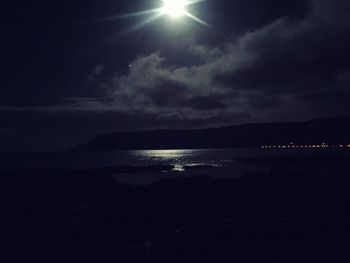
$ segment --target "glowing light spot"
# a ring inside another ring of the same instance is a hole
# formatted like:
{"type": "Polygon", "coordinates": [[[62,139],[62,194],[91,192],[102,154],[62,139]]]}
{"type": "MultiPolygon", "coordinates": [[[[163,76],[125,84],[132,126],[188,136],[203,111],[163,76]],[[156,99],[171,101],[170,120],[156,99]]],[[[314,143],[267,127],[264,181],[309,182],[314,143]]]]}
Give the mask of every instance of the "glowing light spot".
{"type": "Polygon", "coordinates": [[[162,9],[164,13],[169,15],[170,16],[175,18],[178,17],[182,16],[186,14],[186,10],[185,8],[188,4],[186,0],[163,0],[163,7],[162,9]]]}

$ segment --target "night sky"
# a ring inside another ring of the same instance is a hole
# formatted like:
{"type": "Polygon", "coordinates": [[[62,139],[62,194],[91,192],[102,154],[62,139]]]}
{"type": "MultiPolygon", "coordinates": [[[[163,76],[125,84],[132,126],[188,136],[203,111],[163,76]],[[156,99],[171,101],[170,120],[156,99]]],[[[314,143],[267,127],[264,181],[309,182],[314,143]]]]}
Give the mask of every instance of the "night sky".
{"type": "Polygon", "coordinates": [[[152,15],[136,16],[114,20],[114,16],[161,7],[161,0],[113,0],[6,1],[1,3],[0,19],[1,35],[0,135],[1,151],[18,150],[56,150],[81,142],[95,134],[118,130],[211,127],[256,122],[293,121],[350,114],[350,0],[208,0],[188,6],[187,10],[207,23],[203,25],[186,16],[177,19],[165,16],[141,26],[152,15]]]}

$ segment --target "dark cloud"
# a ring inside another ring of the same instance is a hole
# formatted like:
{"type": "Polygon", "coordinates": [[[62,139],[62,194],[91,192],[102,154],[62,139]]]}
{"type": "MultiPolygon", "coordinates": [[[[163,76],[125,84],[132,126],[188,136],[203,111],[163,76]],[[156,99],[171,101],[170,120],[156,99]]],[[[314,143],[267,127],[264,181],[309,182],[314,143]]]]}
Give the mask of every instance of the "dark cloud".
{"type": "MultiPolygon", "coordinates": [[[[243,115],[248,121],[249,115],[204,114],[200,116],[186,116],[180,111],[173,111],[158,113],[147,113],[143,111],[123,111],[105,110],[100,112],[77,109],[56,109],[54,110],[45,108],[27,109],[0,109],[0,110],[0,118],[2,121],[0,124],[0,131],[8,133],[14,131],[21,131],[22,135],[28,137],[34,137],[44,131],[54,132],[54,136],[62,130],[61,136],[67,135],[68,138],[71,131],[79,131],[86,136],[118,130],[127,130],[177,128],[202,127],[222,125],[233,119],[239,120],[243,115]]],[[[22,139],[18,138],[19,142],[22,139]]]]}
{"type": "Polygon", "coordinates": [[[339,72],[350,67],[350,39],[349,35],[350,29],[350,24],[347,17],[336,15],[340,12],[347,12],[348,2],[342,1],[311,1],[311,11],[307,17],[300,19],[281,18],[268,25],[253,32],[248,33],[240,39],[242,46],[248,50],[248,54],[255,54],[255,58],[237,69],[222,74],[217,77],[218,81],[235,88],[270,89],[277,89],[286,92],[285,87],[291,92],[298,92],[298,89],[323,88],[337,81],[336,77],[339,72]]]}
{"type": "Polygon", "coordinates": [[[189,99],[189,106],[190,104],[192,108],[196,110],[203,110],[207,111],[221,109],[225,109],[228,107],[227,106],[223,101],[222,103],[221,98],[218,98],[206,96],[207,97],[204,96],[200,97],[194,97],[189,99]]]}
{"type": "MultiPolygon", "coordinates": [[[[309,12],[305,16],[293,17],[288,16],[279,18],[255,30],[244,33],[233,41],[212,47],[192,43],[185,52],[198,58],[197,63],[193,65],[180,64],[175,61],[169,61],[167,57],[159,52],[138,58],[132,63],[133,67],[127,74],[114,78],[114,82],[109,86],[113,94],[128,94],[129,105],[138,105],[140,110],[147,112],[167,112],[182,109],[183,114],[187,116],[198,116],[205,111],[212,114],[234,114],[246,112],[259,118],[263,116],[268,119],[274,119],[276,111],[283,112],[288,111],[293,113],[294,107],[317,114],[317,110],[323,106],[331,113],[337,113],[348,108],[343,106],[339,111],[339,104],[334,104],[337,100],[330,100],[326,103],[314,94],[333,93],[332,97],[339,98],[349,93],[344,89],[349,83],[348,79],[343,77],[340,81],[339,75],[350,68],[350,26],[347,17],[339,14],[347,11],[348,3],[344,1],[337,1],[330,4],[326,1],[310,1],[309,6],[309,12]],[[308,97],[315,95],[314,103],[309,103],[308,97]],[[338,110],[334,110],[337,105],[338,110]]],[[[121,102],[116,99],[114,103],[122,108],[128,108],[125,102],[121,102]]]]}
{"type": "MultiPolygon", "coordinates": [[[[131,25],[131,21],[125,22],[115,22],[111,25],[94,25],[94,34],[81,25],[74,27],[60,24],[58,19],[44,30],[40,19],[33,24],[35,37],[25,48],[7,47],[9,51],[3,63],[9,63],[10,77],[1,79],[4,87],[0,92],[0,127],[7,128],[28,129],[34,125],[50,129],[64,128],[101,130],[194,127],[264,121],[298,120],[325,116],[350,114],[350,108],[347,102],[350,95],[350,2],[346,0],[277,1],[239,0],[229,1],[206,1],[196,12],[206,18],[213,28],[209,29],[191,23],[182,31],[170,32],[160,23],[115,40],[100,44],[97,40],[131,25]],[[61,34],[68,28],[66,39],[61,34]],[[50,32],[40,38],[45,30],[50,32]]],[[[29,33],[22,34],[16,41],[25,42],[29,33]]],[[[132,10],[135,6],[131,3],[119,11],[132,10]]],[[[91,9],[87,17],[98,16],[91,9]]],[[[104,8],[113,4],[107,2],[103,4],[104,8]]],[[[17,24],[14,29],[22,26],[17,24]]]]}

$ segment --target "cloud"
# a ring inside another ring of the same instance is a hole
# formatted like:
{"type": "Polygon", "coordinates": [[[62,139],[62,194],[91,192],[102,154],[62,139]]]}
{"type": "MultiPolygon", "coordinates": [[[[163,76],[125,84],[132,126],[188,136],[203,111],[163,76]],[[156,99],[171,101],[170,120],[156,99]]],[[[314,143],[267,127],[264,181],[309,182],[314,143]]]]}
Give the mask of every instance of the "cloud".
{"type": "MultiPolygon", "coordinates": [[[[9,68],[13,67],[13,74],[6,72],[4,88],[0,90],[0,129],[5,129],[8,135],[14,129],[30,135],[28,141],[37,135],[37,130],[48,129],[56,131],[67,130],[82,131],[86,135],[126,129],[192,128],[258,122],[302,120],[335,115],[350,115],[350,0],[291,0],[283,1],[237,0],[233,9],[222,10],[225,5],[213,1],[208,21],[217,28],[210,30],[189,26],[184,34],[172,34],[162,29],[162,35],[157,35],[159,31],[145,28],[134,36],[129,36],[117,44],[119,52],[114,53],[115,46],[104,49],[88,42],[96,55],[88,54],[77,64],[73,55],[67,61],[59,51],[39,53],[36,48],[38,40],[27,46],[28,54],[41,55],[39,60],[31,57],[27,68],[22,55],[9,64],[14,57],[7,51],[9,68]],[[143,53],[130,62],[130,53],[140,52],[142,47],[143,53]],[[128,64],[132,66],[123,70],[128,64]]],[[[87,49],[85,32],[81,50],[87,49]]],[[[16,136],[15,141],[20,141],[21,136],[16,136]]]]}
{"type": "Polygon", "coordinates": [[[350,42],[348,17],[344,14],[350,14],[348,1],[310,1],[310,10],[305,17],[282,17],[253,31],[244,33],[233,41],[215,47],[191,44],[182,53],[197,63],[180,63],[158,51],[145,56],[140,56],[132,62],[132,66],[127,74],[121,75],[115,73],[113,79],[99,80],[107,89],[113,100],[110,104],[117,109],[126,111],[131,110],[161,115],[171,112],[175,117],[180,110],[183,116],[194,118],[207,115],[239,115],[252,116],[252,120],[283,118],[279,113],[284,112],[293,119],[291,112],[311,112],[315,114],[327,111],[330,114],[348,110],[348,106],[339,109],[339,96],[348,96],[350,93],[347,88],[349,84],[348,73],[350,66],[350,42]],[[315,95],[314,101],[309,99],[315,95]],[[324,106],[323,111],[317,111],[324,106]]]}
{"type": "Polygon", "coordinates": [[[348,24],[350,23],[350,19],[349,15],[350,11],[350,2],[346,0],[336,0],[332,1],[328,0],[311,0],[310,3],[312,14],[316,16],[326,20],[329,22],[334,22],[344,24],[348,24]]]}
{"type": "MultiPolygon", "coordinates": [[[[95,124],[105,127],[118,129],[127,128],[170,127],[187,127],[230,124],[258,121],[273,121],[306,119],[327,115],[350,114],[350,108],[345,99],[350,97],[350,18],[349,0],[309,0],[309,12],[301,16],[284,16],[262,25],[252,30],[242,33],[233,40],[210,46],[196,41],[183,43],[171,56],[167,51],[158,50],[146,55],[140,55],[132,62],[128,71],[122,73],[102,64],[97,65],[88,77],[90,84],[105,92],[105,96],[100,98],[83,98],[69,99],[63,104],[49,108],[57,112],[75,112],[82,116],[97,116],[105,120],[95,124]]],[[[70,125],[86,126],[82,121],[72,121],[70,125]]],[[[36,111],[49,111],[46,107],[36,111]]]]}

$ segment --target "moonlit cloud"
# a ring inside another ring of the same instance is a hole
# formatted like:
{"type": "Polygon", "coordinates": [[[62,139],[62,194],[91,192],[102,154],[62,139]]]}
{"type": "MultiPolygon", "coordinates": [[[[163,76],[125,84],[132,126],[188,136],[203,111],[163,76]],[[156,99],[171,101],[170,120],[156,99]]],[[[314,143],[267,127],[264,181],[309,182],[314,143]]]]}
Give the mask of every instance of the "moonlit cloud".
{"type": "Polygon", "coordinates": [[[185,41],[180,45],[174,46],[175,52],[159,47],[145,54],[141,51],[130,63],[127,71],[120,71],[120,67],[115,67],[102,63],[96,63],[87,77],[90,86],[102,93],[100,97],[73,97],[55,105],[34,108],[36,113],[53,111],[59,113],[87,112],[100,115],[104,113],[117,116],[110,119],[115,120],[113,128],[180,127],[190,127],[212,125],[224,125],[260,121],[298,120],[333,115],[342,115],[350,112],[347,100],[350,96],[350,57],[350,46],[349,2],[344,0],[331,1],[327,0],[317,1],[310,0],[308,13],[298,16],[283,16],[243,32],[233,37],[211,44],[193,36],[192,41],[185,41]],[[134,119],[132,124],[124,120],[134,119]]]}
{"type": "MultiPolygon", "coordinates": [[[[346,75],[349,59],[345,54],[349,52],[349,44],[347,32],[344,28],[350,29],[345,16],[342,21],[335,16],[341,10],[339,4],[325,8],[325,2],[311,2],[312,6],[308,16],[301,18],[295,18],[283,17],[252,31],[243,34],[234,41],[214,47],[202,45],[192,45],[184,52],[192,52],[193,56],[198,57],[198,63],[190,66],[178,64],[174,61],[168,61],[167,57],[160,52],[155,52],[146,56],[140,56],[132,63],[132,67],[126,75],[118,75],[112,80],[106,80],[105,84],[114,100],[115,107],[124,110],[137,110],[161,114],[165,112],[177,112],[180,108],[183,115],[190,116],[202,116],[204,112],[212,114],[247,114],[258,120],[273,116],[278,119],[289,112],[311,112],[317,112],[320,108],[325,107],[327,111],[337,113],[331,106],[338,99],[331,99],[326,103],[322,100],[313,103],[305,99],[313,94],[327,94],[331,89],[334,94],[350,93],[345,87],[348,85],[346,75]],[[333,49],[336,44],[338,49],[333,49]]],[[[348,107],[338,98],[341,108],[340,112],[348,107]]],[[[349,5],[344,1],[345,6],[349,5]]]]}

